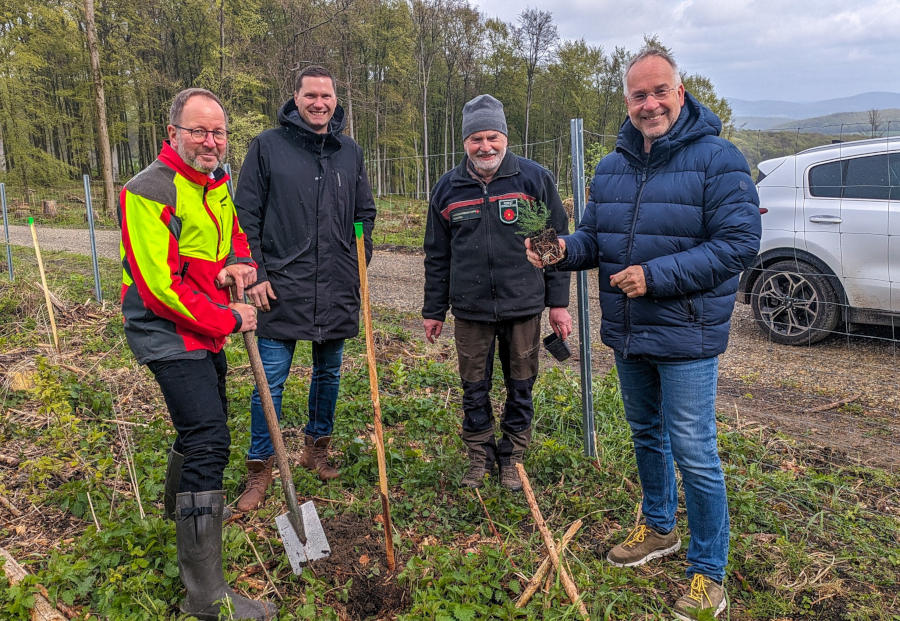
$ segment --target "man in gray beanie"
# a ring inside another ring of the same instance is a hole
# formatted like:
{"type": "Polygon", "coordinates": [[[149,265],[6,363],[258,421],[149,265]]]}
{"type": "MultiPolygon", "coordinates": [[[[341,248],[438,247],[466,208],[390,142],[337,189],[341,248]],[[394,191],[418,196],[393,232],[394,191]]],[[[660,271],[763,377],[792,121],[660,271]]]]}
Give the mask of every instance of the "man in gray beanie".
{"type": "Polygon", "coordinates": [[[478,488],[497,462],[502,486],[515,491],[523,487],[514,466],[522,461],[532,436],[532,389],[538,370],[541,318],[544,307],[549,307],[549,323],[555,334],[563,340],[571,333],[572,321],[568,311],[570,277],[564,273],[534,268],[524,257],[524,239],[517,224],[520,210],[528,203],[543,203],[549,210],[549,224],[560,234],[568,231],[568,219],[549,171],[535,162],[507,152],[508,130],[502,103],[487,93],[471,99],[463,108],[462,130],[466,155],[460,164],[441,178],[432,190],[424,241],[426,282],[422,314],[426,340],[432,343],[440,336],[448,309],[455,316],[455,339],[463,392],[462,438],[470,460],[460,486],[478,488]],[[506,399],[500,424],[502,435],[496,442],[490,396],[495,348],[499,354],[506,390],[506,399]]]}

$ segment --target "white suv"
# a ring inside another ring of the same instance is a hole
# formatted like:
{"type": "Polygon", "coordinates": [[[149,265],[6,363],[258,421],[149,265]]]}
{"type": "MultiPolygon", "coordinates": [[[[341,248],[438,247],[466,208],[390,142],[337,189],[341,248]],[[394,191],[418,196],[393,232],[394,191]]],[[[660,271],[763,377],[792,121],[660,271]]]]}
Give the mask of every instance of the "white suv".
{"type": "Polygon", "coordinates": [[[827,145],[759,163],[758,187],[763,227],[760,251],[755,267],[742,273],[739,300],[751,305],[755,320],[774,342],[793,345],[814,343],[824,338],[840,324],[879,324],[900,327],[900,136],[827,145]]]}

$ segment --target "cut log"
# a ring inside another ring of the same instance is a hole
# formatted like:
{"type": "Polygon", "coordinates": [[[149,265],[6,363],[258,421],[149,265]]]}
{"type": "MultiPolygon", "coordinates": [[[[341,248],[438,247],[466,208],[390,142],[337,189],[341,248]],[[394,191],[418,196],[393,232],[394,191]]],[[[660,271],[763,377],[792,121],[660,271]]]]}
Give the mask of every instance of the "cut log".
{"type": "MultiPolygon", "coordinates": [[[[45,595],[39,593],[35,593],[34,598],[34,605],[31,616],[32,621],[67,621],[67,618],[49,602],[45,595]]],[[[4,571],[10,583],[14,585],[21,581],[29,573],[4,549],[0,547],[0,562],[2,562],[4,571]]],[[[41,586],[40,590],[44,593],[47,593],[41,586]]]]}

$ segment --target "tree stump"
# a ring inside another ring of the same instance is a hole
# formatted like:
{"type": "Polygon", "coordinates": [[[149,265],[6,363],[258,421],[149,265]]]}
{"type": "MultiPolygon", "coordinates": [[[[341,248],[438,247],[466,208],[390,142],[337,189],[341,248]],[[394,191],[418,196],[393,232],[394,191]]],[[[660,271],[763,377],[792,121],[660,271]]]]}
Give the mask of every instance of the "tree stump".
{"type": "Polygon", "coordinates": [[[57,200],[42,200],[42,212],[44,216],[49,217],[56,217],[58,214],[57,200]]]}

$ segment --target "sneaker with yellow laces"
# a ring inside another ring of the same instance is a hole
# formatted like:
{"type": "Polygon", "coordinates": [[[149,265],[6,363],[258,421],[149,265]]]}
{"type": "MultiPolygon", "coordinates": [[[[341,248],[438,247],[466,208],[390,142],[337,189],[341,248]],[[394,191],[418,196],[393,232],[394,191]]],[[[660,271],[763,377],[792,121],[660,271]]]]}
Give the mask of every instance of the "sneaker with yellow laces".
{"type": "Polygon", "coordinates": [[[727,606],[725,587],[703,574],[694,574],[690,586],[689,591],[680,597],[674,607],[675,617],[685,621],[695,621],[699,619],[701,612],[708,610],[712,612],[713,617],[718,616],[727,606]]]}
{"type": "Polygon", "coordinates": [[[649,561],[678,551],[681,546],[681,541],[675,529],[666,534],[662,534],[640,523],[628,536],[624,542],[614,547],[607,555],[608,562],[617,567],[631,567],[641,565],[649,561]]]}

